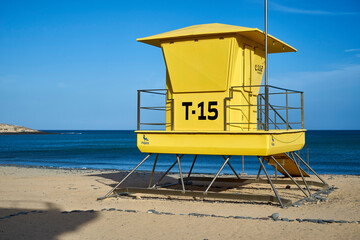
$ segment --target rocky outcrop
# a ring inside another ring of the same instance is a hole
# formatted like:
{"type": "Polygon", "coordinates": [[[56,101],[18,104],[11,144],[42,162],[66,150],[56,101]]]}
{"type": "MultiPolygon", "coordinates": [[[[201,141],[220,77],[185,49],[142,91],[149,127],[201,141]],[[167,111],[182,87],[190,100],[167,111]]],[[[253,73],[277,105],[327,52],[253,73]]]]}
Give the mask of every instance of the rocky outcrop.
{"type": "Polygon", "coordinates": [[[0,134],[26,134],[30,133],[35,134],[39,134],[43,133],[43,132],[36,130],[28,128],[21,126],[14,125],[8,124],[0,124],[0,134]]]}

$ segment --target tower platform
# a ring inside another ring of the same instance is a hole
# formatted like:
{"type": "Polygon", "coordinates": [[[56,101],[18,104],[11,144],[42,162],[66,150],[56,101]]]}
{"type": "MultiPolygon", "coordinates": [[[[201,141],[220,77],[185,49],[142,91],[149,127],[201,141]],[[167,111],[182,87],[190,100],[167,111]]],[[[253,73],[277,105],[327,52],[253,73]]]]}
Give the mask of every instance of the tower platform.
{"type": "Polygon", "coordinates": [[[305,143],[305,129],[295,129],[293,130],[272,130],[266,131],[262,130],[244,131],[239,132],[231,131],[155,131],[136,131],[137,135],[137,145],[140,151],[146,153],[182,154],[225,155],[269,156],[287,152],[297,151],[302,149],[305,143]]]}

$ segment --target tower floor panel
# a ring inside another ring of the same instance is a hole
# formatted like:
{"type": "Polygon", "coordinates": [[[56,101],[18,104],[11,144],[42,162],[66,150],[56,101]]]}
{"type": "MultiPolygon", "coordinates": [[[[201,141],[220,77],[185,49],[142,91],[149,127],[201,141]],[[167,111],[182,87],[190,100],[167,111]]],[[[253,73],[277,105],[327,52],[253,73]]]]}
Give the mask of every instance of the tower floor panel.
{"type": "Polygon", "coordinates": [[[141,152],[150,153],[181,154],[225,155],[237,155],[260,156],[266,156],[295,151],[302,149],[305,143],[305,129],[296,129],[294,130],[276,130],[264,131],[260,130],[256,131],[237,132],[221,131],[169,131],[136,131],[137,135],[137,146],[141,152]]]}

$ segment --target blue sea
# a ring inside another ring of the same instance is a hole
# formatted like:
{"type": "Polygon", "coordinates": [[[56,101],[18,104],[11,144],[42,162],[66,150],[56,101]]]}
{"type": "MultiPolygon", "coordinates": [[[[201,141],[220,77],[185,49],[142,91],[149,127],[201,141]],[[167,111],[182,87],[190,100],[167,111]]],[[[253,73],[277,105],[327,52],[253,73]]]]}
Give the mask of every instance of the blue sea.
{"type": "MultiPolygon", "coordinates": [[[[57,134],[31,135],[0,135],[0,165],[7,165],[31,166],[65,168],[132,170],[146,155],[138,150],[136,144],[136,134],[132,131],[55,131],[46,131],[57,134]]],[[[307,131],[306,136],[306,144],[309,149],[310,165],[318,174],[360,174],[360,131],[307,131]]],[[[224,161],[221,156],[202,156],[198,157],[193,171],[200,173],[216,173],[224,161]]],[[[241,156],[233,156],[230,162],[237,171],[249,174],[256,174],[259,168],[259,161],[253,157],[244,157],[244,170],[241,156]]],[[[165,171],[176,159],[175,155],[159,155],[156,171],[165,171]]],[[[187,172],[190,168],[194,155],[185,155],[181,162],[183,171],[187,172]]],[[[154,155],[138,169],[148,171],[152,170],[154,155]]],[[[222,173],[233,173],[227,165],[222,173]]],[[[306,158],[306,148],[301,155],[306,158]]],[[[172,171],[178,171],[178,167],[174,167],[172,171]]]]}

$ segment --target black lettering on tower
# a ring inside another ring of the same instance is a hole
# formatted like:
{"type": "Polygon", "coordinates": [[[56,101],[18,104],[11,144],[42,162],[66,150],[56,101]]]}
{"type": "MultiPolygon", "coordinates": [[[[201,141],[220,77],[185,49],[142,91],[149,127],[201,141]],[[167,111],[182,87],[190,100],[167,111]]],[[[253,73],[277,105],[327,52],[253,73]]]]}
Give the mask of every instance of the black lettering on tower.
{"type": "Polygon", "coordinates": [[[189,114],[189,106],[192,106],[192,102],[184,102],[183,101],[182,106],[185,106],[185,120],[188,120],[189,114]]]}

